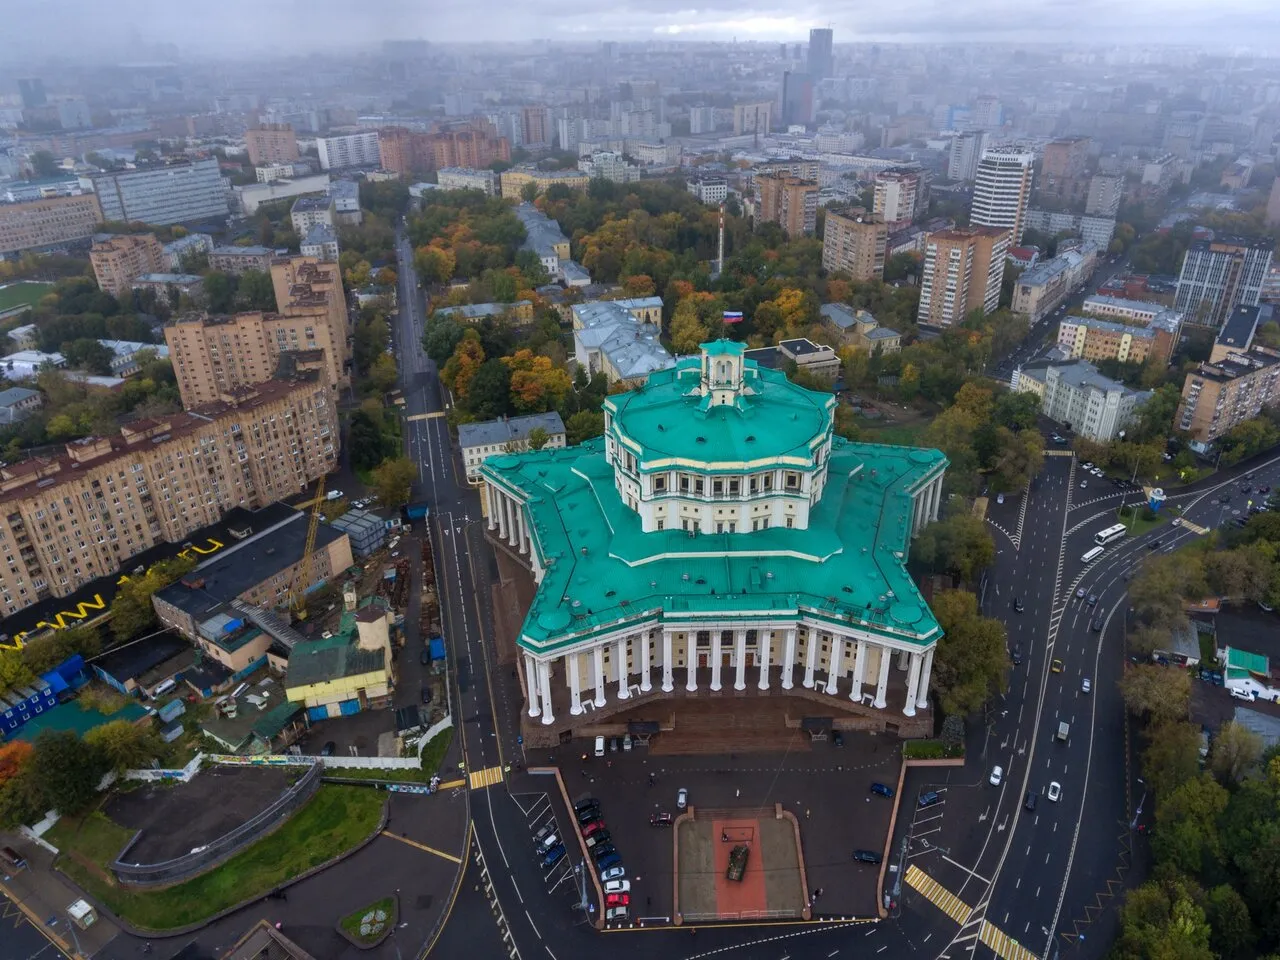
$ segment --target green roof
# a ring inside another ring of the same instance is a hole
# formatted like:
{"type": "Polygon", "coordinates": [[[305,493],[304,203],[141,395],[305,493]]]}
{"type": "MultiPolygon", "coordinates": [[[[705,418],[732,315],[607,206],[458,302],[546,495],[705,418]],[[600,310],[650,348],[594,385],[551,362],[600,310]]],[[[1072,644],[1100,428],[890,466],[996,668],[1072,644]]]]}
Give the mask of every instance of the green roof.
{"type": "Polygon", "coordinates": [[[1242,650],[1237,648],[1229,647],[1227,651],[1226,664],[1226,673],[1228,678],[1245,678],[1252,674],[1265,677],[1269,675],[1269,662],[1266,656],[1242,650]]]}
{"type": "Polygon", "coordinates": [[[80,701],[68,701],[44,711],[13,732],[12,738],[33,741],[45,730],[70,731],[82,736],[91,730],[106,723],[122,720],[136,722],[147,715],[147,709],[135,701],[131,701],[112,714],[104,714],[95,709],[82,707],[80,701]]]}
{"type": "MultiPolygon", "coordinates": [[[[821,501],[810,510],[809,530],[775,527],[757,532],[689,535],[679,530],[643,533],[640,518],[619,499],[601,437],[579,446],[488,458],[481,469],[487,480],[525,500],[535,548],[546,570],[524,624],[519,642],[535,652],[549,651],[623,626],[662,621],[688,622],[700,616],[773,621],[805,611],[806,615],[922,646],[936,640],[941,630],[904,567],[909,542],[913,490],[942,473],[948,462],[938,450],[848,442],[834,437],[828,479],[821,501]]],[[[668,377],[666,371],[651,376],[650,382],[668,377]]],[[[761,416],[761,435],[770,428],[761,416]]],[[[609,398],[624,403],[629,394],[609,398]]],[[[692,429],[678,431],[687,441],[692,429]]]]}
{"type": "MultiPolygon", "coordinates": [[[[311,640],[295,645],[290,653],[285,683],[287,687],[297,687],[375,672],[385,668],[385,658],[383,649],[365,650],[358,647],[358,631],[355,611],[344,611],[337,629],[332,636],[311,640]]],[[[360,610],[375,604],[386,609],[386,603],[380,598],[366,598],[359,606],[360,610]]]]}
{"type": "MultiPolygon", "coordinates": [[[[830,434],[835,404],[833,394],[811,391],[790,382],[782,372],[760,367],[750,359],[743,363],[744,391],[734,404],[711,405],[698,391],[702,375],[701,356],[681,357],[674,367],[651,374],[642,387],[606,398],[604,407],[611,414],[613,435],[641,461],[641,470],[668,469],[673,463],[706,464],[705,473],[729,469],[741,472],[754,463],[776,465],[781,457],[800,470],[812,466],[814,451],[830,434]]],[[[705,350],[727,341],[704,345],[705,350]]]]}

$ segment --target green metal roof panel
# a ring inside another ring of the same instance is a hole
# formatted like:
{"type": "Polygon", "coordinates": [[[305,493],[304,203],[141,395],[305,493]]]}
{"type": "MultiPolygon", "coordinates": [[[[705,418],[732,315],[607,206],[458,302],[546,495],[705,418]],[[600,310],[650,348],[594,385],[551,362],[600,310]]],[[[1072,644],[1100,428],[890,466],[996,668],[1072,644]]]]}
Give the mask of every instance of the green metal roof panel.
{"type": "Polygon", "coordinates": [[[939,627],[904,567],[910,537],[911,491],[941,473],[948,463],[940,451],[834,440],[828,480],[821,502],[811,510],[809,530],[773,528],[756,532],[690,536],[682,531],[642,532],[640,518],[619,499],[599,438],[576,447],[489,458],[481,469],[487,480],[525,500],[533,538],[546,571],[525,621],[520,642],[533,651],[549,651],[599,632],[662,617],[684,621],[701,616],[774,619],[803,610],[833,623],[842,622],[904,641],[925,644],[937,639],[939,627]]]}
{"type": "Polygon", "coordinates": [[[1228,647],[1226,661],[1228,672],[1236,671],[1263,676],[1269,676],[1269,661],[1266,656],[1232,647],[1228,647]]]}

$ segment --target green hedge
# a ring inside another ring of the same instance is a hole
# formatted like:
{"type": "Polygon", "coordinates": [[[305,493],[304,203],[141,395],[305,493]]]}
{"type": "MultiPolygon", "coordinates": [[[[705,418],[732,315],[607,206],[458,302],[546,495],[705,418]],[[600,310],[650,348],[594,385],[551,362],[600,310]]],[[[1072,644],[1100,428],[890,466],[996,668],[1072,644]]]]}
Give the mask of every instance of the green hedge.
{"type": "Polygon", "coordinates": [[[903,748],[903,755],[905,759],[947,759],[964,757],[964,745],[950,745],[935,739],[925,739],[923,740],[911,740],[904,743],[903,748]]]}

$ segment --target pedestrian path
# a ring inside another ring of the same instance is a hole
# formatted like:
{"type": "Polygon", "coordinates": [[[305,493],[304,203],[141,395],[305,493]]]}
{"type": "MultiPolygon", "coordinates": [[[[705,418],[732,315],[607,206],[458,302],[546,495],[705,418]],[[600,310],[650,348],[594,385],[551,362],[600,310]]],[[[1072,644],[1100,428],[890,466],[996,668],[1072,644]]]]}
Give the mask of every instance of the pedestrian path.
{"type": "Polygon", "coordinates": [[[501,767],[496,766],[469,773],[470,789],[474,790],[484,788],[501,782],[503,778],[503,772],[501,767]]]}
{"type": "Polygon", "coordinates": [[[964,924],[973,909],[915,865],[909,866],[904,878],[905,882],[959,924],[964,924]]]}
{"type": "Polygon", "coordinates": [[[994,925],[984,920],[979,933],[979,939],[996,953],[1003,960],[1038,960],[1035,954],[1010,937],[994,925]]]}
{"type": "Polygon", "coordinates": [[[1194,523],[1186,519],[1182,519],[1179,525],[1184,528],[1199,535],[1206,535],[1210,532],[1208,528],[1194,523]]]}
{"type": "Polygon", "coordinates": [[[1075,454],[1073,450],[1055,449],[1048,449],[1044,451],[1044,456],[1069,457],[1073,457],[1075,454]]]}
{"type": "Polygon", "coordinates": [[[422,421],[432,419],[445,417],[446,413],[441,410],[436,412],[430,412],[412,415],[407,417],[406,420],[411,422],[416,421],[422,421]]]}

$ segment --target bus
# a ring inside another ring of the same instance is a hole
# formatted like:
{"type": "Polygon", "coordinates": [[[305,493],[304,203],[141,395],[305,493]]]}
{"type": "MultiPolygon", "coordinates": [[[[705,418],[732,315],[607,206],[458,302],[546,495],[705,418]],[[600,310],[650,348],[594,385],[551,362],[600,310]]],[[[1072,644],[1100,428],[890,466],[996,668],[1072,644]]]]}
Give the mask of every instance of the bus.
{"type": "Polygon", "coordinates": [[[1124,537],[1127,532],[1127,528],[1122,524],[1117,524],[1102,530],[1095,534],[1095,544],[1099,546],[1106,546],[1124,537]]]}
{"type": "Polygon", "coordinates": [[[1093,548],[1092,548],[1082,555],[1081,561],[1086,564],[1090,563],[1102,556],[1105,552],[1104,548],[1098,546],[1093,548]]]}

